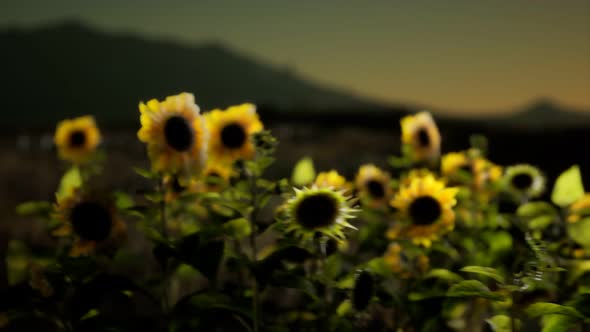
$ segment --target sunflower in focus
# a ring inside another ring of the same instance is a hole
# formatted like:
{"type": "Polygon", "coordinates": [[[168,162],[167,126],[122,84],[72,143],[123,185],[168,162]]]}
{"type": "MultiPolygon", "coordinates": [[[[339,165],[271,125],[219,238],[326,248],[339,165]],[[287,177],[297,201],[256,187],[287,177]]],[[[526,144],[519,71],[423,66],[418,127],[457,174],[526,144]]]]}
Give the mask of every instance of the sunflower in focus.
{"type": "Polygon", "coordinates": [[[212,110],[205,115],[210,132],[209,152],[214,159],[229,163],[239,159],[252,159],[255,154],[255,146],[252,137],[254,134],[263,130],[263,125],[259,119],[255,105],[247,103],[235,106],[232,106],[225,110],[212,110]]]}
{"type": "Polygon", "coordinates": [[[355,180],[355,185],[363,204],[373,208],[377,208],[386,206],[392,195],[392,190],[390,185],[391,179],[389,174],[372,164],[368,164],[360,167],[355,180]]]}
{"type": "Polygon", "coordinates": [[[320,187],[324,187],[331,188],[337,190],[341,190],[346,193],[350,192],[352,188],[350,183],[348,183],[345,177],[341,175],[336,170],[332,170],[328,172],[322,172],[318,173],[314,182],[315,186],[320,187]]]}
{"type": "Polygon", "coordinates": [[[424,161],[431,162],[437,159],[440,154],[441,137],[437,126],[429,112],[424,111],[414,115],[410,115],[403,118],[400,121],[402,133],[402,143],[410,147],[411,149],[411,156],[414,161],[424,161]]]}
{"type": "Polygon", "coordinates": [[[339,241],[345,240],[343,230],[346,228],[357,229],[347,221],[354,218],[353,213],[357,211],[351,207],[350,197],[344,195],[341,191],[337,191],[331,188],[322,188],[315,186],[301,189],[295,189],[295,193],[293,197],[286,202],[285,209],[287,220],[287,233],[292,231],[306,239],[313,238],[317,232],[339,241]]]}
{"type": "Polygon", "coordinates": [[[520,197],[533,198],[537,197],[542,194],[545,188],[545,179],[541,172],[534,166],[523,164],[512,166],[507,168],[503,178],[504,184],[504,188],[508,191],[520,197]]]}
{"type": "Polygon", "coordinates": [[[74,119],[62,120],[57,126],[54,138],[54,142],[57,146],[59,155],[62,159],[77,163],[82,163],[87,161],[95,151],[101,140],[101,134],[92,116],[83,116],[74,119]]]}
{"type": "Polygon", "coordinates": [[[119,217],[112,201],[81,193],[79,190],[74,190],[71,194],[58,200],[55,207],[55,218],[62,223],[51,233],[55,236],[63,237],[70,236],[75,239],[69,254],[75,257],[85,255],[93,254],[97,249],[111,246],[122,240],[126,232],[126,225],[119,217]]]}
{"type": "Polygon", "coordinates": [[[141,128],[138,133],[139,140],[147,144],[149,157],[152,163],[152,169],[157,172],[180,173],[200,172],[204,166],[206,159],[207,139],[208,135],[204,120],[200,114],[199,108],[195,103],[193,95],[188,93],[181,94],[167,97],[163,102],[153,99],[145,103],[140,103],[139,107],[140,111],[141,128]]]}
{"type": "Polygon", "coordinates": [[[568,207],[568,212],[567,221],[570,223],[575,223],[583,219],[583,218],[590,217],[590,194],[586,194],[568,207]]]}
{"type": "Polygon", "coordinates": [[[454,228],[455,215],[453,209],[456,204],[455,197],[459,188],[447,188],[444,183],[431,175],[420,178],[415,178],[410,185],[401,187],[399,192],[391,202],[391,205],[398,210],[401,214],[410,224],[405,227],[401,232],[403,236],[411,239],[415,244],[430,247],[432,242],[440,237],[454,228]]]}

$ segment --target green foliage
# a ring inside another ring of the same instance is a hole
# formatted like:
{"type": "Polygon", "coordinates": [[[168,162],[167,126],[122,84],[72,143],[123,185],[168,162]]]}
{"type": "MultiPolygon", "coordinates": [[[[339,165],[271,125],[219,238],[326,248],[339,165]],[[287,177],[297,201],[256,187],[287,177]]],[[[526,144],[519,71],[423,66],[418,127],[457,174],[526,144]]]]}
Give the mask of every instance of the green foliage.
{"type": "Polygon", "coordinates": [[[477,266],[467,266],[463,268],[460,271],[473,273],[485,276],[493,279],[500,283],[505,283],[505,279],[503,275],[497,270],[493,268],[477,266]]]}
{"type": "Polygon", "coordinates": [[[584,195],[584,189],[581,174],[579,167],[575,165],[562,173],[557,179],[555,183],[551,197],[552,202],[558,206],[565,207],[573,203],[584,195]]]}
{"type": "Polygon", "coordinates": [[[298,161],[295,166],[291,178],[292,185],[300,187],[310,184],[314,180],[316,173],[312,159],[308,157],[305,157],[298,161]]]}
{"type": "Polygon", "coordinates": [[[454,285],[447,291],[446,296],[449,297],[480,297],[496,301],[503,300],[504,298],[501,294],[493,293],[489,288],[479,281],[475,280],[464,280],[454,285]]]}

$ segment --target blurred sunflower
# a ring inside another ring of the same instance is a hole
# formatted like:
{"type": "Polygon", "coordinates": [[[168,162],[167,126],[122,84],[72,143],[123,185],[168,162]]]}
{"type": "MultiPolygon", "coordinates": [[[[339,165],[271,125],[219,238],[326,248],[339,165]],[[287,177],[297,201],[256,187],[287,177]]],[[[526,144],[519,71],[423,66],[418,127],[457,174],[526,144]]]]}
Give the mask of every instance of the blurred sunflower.
{"type": "Polygon", "coordinates": [[[412,148],[411,149],[411,156],[414,161],[426,161],[431,162],[437,159],[440,154],[441,137],[437,126],[429,112],[424,111],[413,115],[407,116],[401,119],[402,143],[412,148]]]}
{"type": "Polygon", "coordinates": [[[260,121],[257,113],[255,105],[247,103],[235,106],[232,106],[225,110],[212,110],[205,115],[210,132],[209,153],[214,159],[230,163],[238,159],[252,159],[255,154],[255,146],[252,137],[254,134],[263,130],[263,125],[260,121]]]}
{"type": "Polygon", "coordinates": [[[331,188],[322,188],[315,186],[300,190],[295,188],[295,195],[287,201],[285,209],[288,224],[287,231],[292,231],[306,239],[313,238],[317,232],[339,241],[344,240],[343,228],[357,229],[347,221],[354,218],[353,213],[357,211],[352,208],[349,201],[350,197],[346,196],[340,191],[335,190],[331,188]]]}
{"type": "Polygon", "coordinates": [[[464,152],[451,152],[442,156],[441,163],[441,171],[442,175],[448,177],[452,177],[456,175],[459,171],[463,171],[471,174],[472,170],[471,161],[468,155],[464,152]]]}
{"type": "Polygon", "coordinates": [[[482,157],[478,157],[473,160],[474,187],[479,190],[483,189],[490,184],[496,183],[502,178],[503,172],[503,168],[482,157]]]}
{"type": "Polygon", "coordinates": [[[199,190],[203,192],[219,192],[228,185],[233,172],[232,166],[227,164],[216,162],[209,162],[204,170],[199,182],[199,190]]]}
{"type": "Polygon", "coordinates": [[[373,208],[377,208],[386,206],[392,195],[392,190],[390,184],[391,181],[389,173],[383,171],[374,165],[372,164],[367,164],[360,167],[355,180],[355,185],[363,204],[373,208]]]}
{"type": "Polygon", "coordinates": [[[171,173],[194,172],[200,172],[204,166],[207,155],[206,151],[208,134],[205,126],[205,122],[199,112],[199,108],[195,103],[193,94],[188,93],[181,94],[167,97],[163,102],[153,99],[145,103],[140,103],[139,108],[141,114],[140,118],[142,127],[138,132],[138,139],[147,144],[149,157],[154,171],[171,173]]]}
{"type": "Polygon", "coordinates": [[[585,194],[585,195],[572,204],[568,208],[568,212],[567,221],[570,223],[575,223],[586,217],[590,217],[590,194],[585,194]]]}
{"type": "Polygon", "coordinates": [[[413,169],[411,170],[401,178],[400,182],[400,186],[409,186],[412,182],[413,181],[418,178],[424,178],[430,176],[434,176],[434,175],[429,169],[423,168],[416,168],[418,169],[413,169]]]}
{"type": "Polygon", "coordinates": [[[314,184],[318,187],[325,187],[343,191],[346,193],[350,192],[352,187],[350,183],[348,183],[345,177],[341,175],[336,170],[332,170],[328,172],[320,172],[316,177],[314,184]]]}
{"type": "Polygon", "coordinates": [[[521,164],[519,165],[511,166],[507,168],[503,178],[505,191],[506,190],[521,197],[532,198],[537,197],[542,194],[545,188],[545,179],[541,172],[536,167],[525,164],[521,164]]]}
{"type": "Polygon", "coordinates": [[[408,258],[403,254],[401,245],[395,242],[393,242],[388,246],[387,250],[384,255],[383,259],[385,264],[390,267],[391,271],[395,273],[401,273],[407,270],[408,258]]]}
{"type": "Polygon", "coordinates": [[[110,246],[121,240],[124,236],[126,232],[126,225],[119,217],[112,201],[91,195],[87,194],[82,194],[79,190],[75,190],[70,195],[58,200],[55,209],[55,218],[62,223],[51,233],[55,236],[73,236],[75,240],[70,251],[70,255],[75,257],[94,253],[97,248],[110,246]]]}
{"type": "Polygon", "coordinates": [[[420,178],[415,178],[409,186],[402,186],[399,192],[391,202],[392,206],[398,209],[404,218],[410,222],[410,225],[403,229],[402,235],[411,239],[416,244],[430,247],[431,243],[454,228],[455,215],[452,207],[457,203],[455,197],[459,188],[447,188],[443,182],[435,179],[432,175],[420,178]]]}
{"type": "Polygon", "coordinates": [[[57,146],[59,155],[62,159],[77,163],[82,163],[87,161],[94,152],[101,140],[101,134],[92,116],[84,116],[73,119],[62,120],[57,126],[54,138],[54,142],[57,146]]]}

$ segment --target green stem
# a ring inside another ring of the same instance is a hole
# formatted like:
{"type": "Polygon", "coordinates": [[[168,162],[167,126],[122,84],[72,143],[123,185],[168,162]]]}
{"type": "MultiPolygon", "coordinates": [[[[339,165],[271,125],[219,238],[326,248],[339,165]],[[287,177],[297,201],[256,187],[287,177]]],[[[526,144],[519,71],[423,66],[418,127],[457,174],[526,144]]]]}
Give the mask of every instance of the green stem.
{"type": "MultiPolygon", "coordinates": [[[[257,230],[255,219],[258,213],[257,200],[257,194],[255,185],[255,181],[252,176],[249,176],[251,199],[253,209],[249,217],[250,225],[251,229],[250,240],[250,245],[252,253],[252,263],[256,265],[257,259],[256,229],[257,230]]],[[[253,273],[252,286],[253,294],[252,298],[253,314],[253,322],[254,332],[259,332],[259,307],[259,293],[257,281],[255,276],[253,273]]]]}
{"type": "MultiPolygon", "coordinates": [[[[161,195],[160,200],[160,204],[161,230],[162,236],[166,242],[168,241],[167,222],[167,213],[165,197],[166,191],[164,179],[162,175],[159,186],[160,191],[161,195]]],[[[168,266],[168,262],[164,261],[163,269],[162,302],[162,308],[165,314],[169,311],[169,306],[168,291],[169,285],[168,266]]]]}

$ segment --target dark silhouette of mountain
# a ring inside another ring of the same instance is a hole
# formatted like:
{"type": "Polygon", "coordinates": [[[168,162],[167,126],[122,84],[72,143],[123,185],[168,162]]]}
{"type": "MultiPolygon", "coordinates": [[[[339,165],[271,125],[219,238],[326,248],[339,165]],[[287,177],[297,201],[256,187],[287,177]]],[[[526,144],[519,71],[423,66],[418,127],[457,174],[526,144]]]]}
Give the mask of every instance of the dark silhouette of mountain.
{"type": "Polygon", "coordinates": [[[0,31],[0,67],[1,77],[0,94],[4,111],[2,124],[25,126],[47,126],[62,118],[85,114],[94,114],[101,122],[123,126],[136,124],[138,114],[137,105],[139,101],[186,91],[195,93],[197,102],[203,110],[249,101],[274,109],[296,109],[303,106],[314,109],[330,109],[343,107],[366,108],[380,108],[377,103],[353,95],[349,93],[307,81],[289,70],[276,68],[229,49],[220,44],[212,43],[195,46],[188,46],[168,41],[145,40],[134,36],[102,33],[75,22],[68,22],[57,25],[31,29],[19,29],[13,28],[0,31]]]}
{"type": "Polygon", "coordinates": [[[584,112],[580,110],[569,109],[556,103],[552,100],[543,98],[535,101],[520,111],[510,115],[498,119],[501,125],[506,126],[524,128],[547,128],[586,127],[590,126],[590,112],[584,112]]]}

